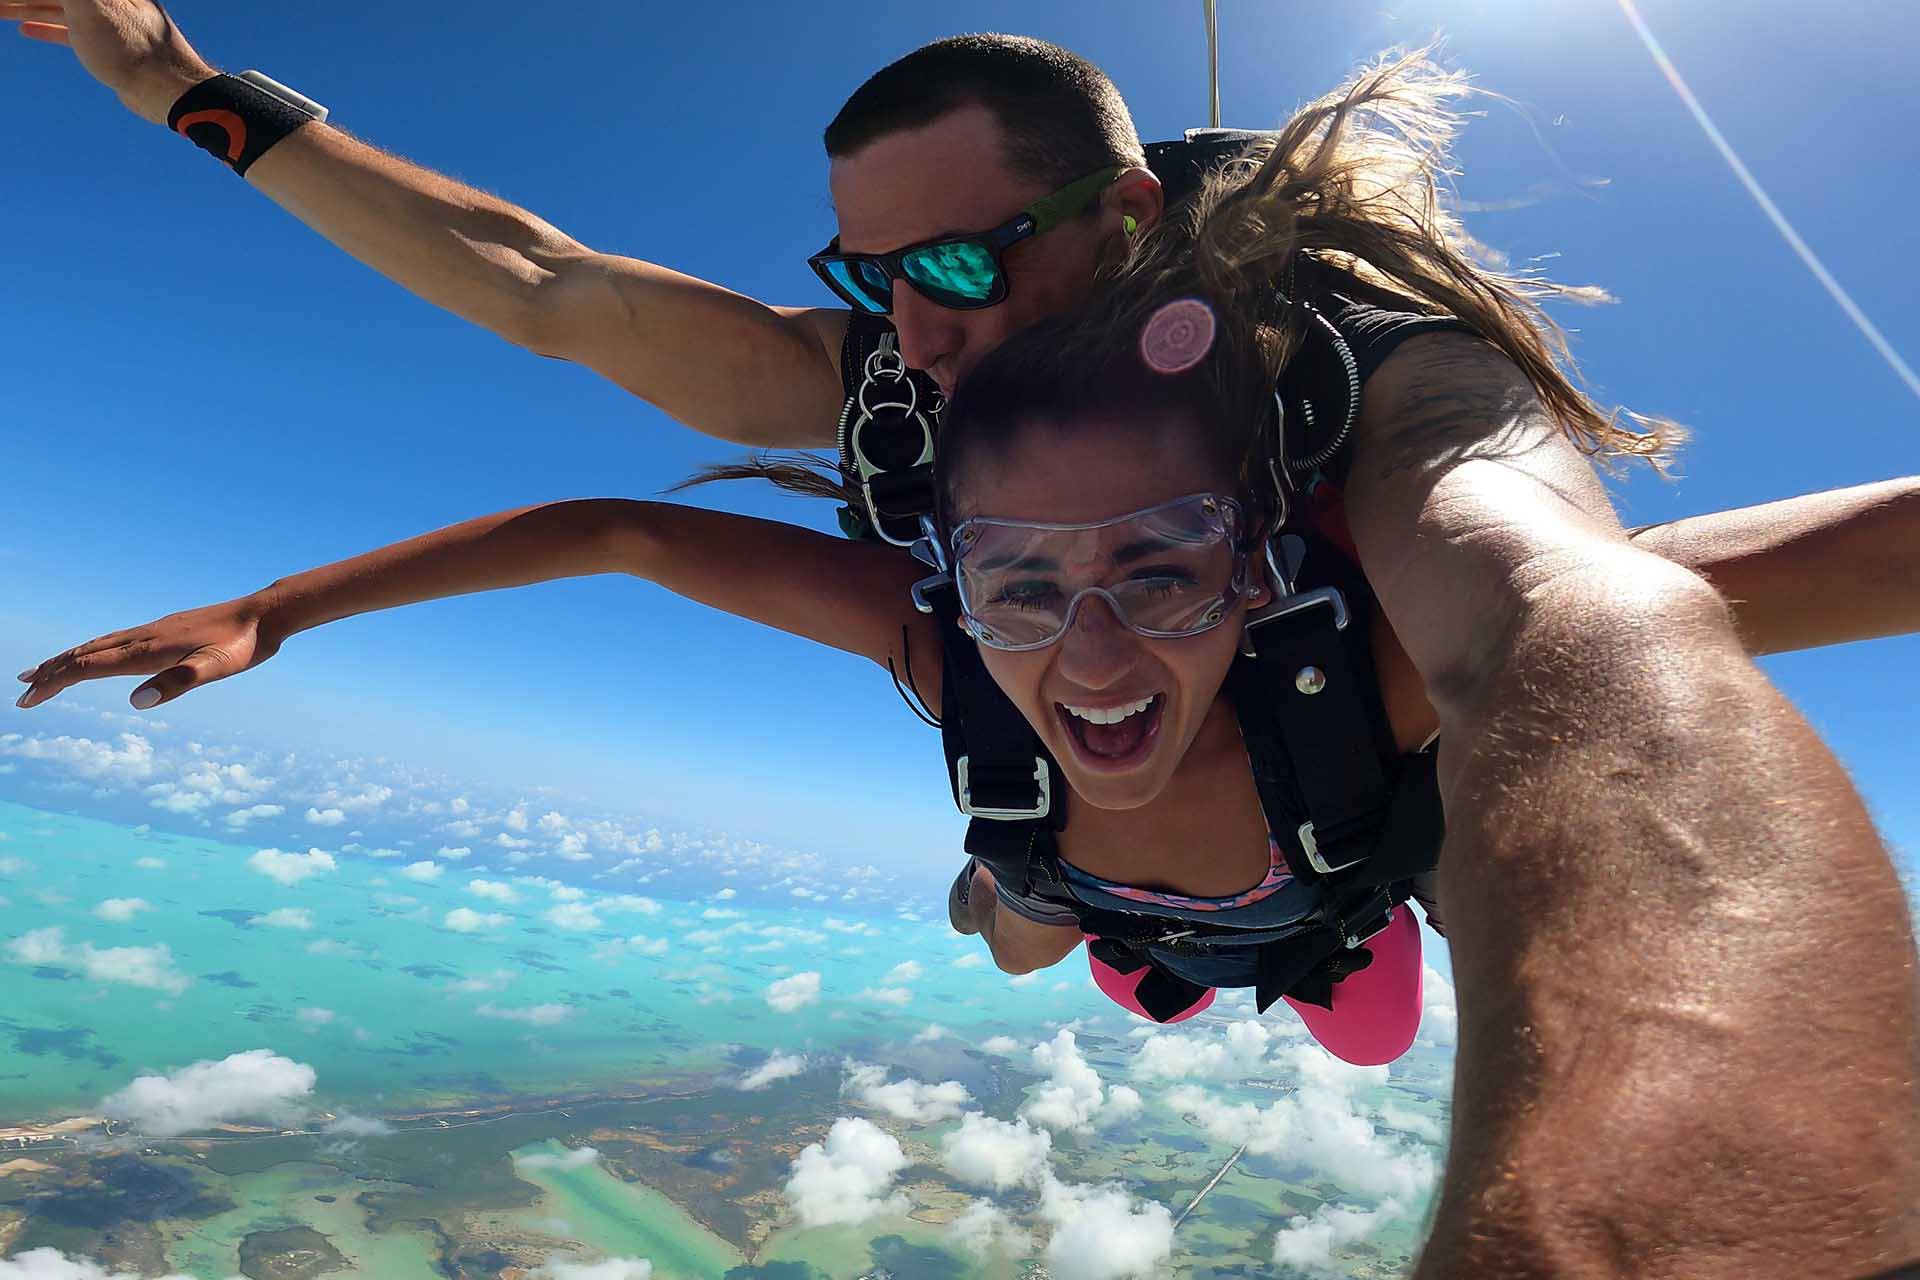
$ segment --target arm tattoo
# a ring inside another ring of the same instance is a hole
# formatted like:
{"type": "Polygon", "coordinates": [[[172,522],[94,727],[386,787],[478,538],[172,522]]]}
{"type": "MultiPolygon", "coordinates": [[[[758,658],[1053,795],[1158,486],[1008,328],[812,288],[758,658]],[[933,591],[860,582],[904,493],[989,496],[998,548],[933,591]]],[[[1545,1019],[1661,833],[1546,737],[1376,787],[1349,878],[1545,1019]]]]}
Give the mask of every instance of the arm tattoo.
{"type": "Polygon", "coordinates": [[[1387,406],[1383,435],[1368,452],[1382,478],[1402,473],[1446,469],[1471,458],[1513,456],[1537,444],[1543,427],[1558,434],[1524,374],[1502,353],[1478,337],[1443,333],[1409,343],[1397,361],[1403,382],[1387,406]]]}

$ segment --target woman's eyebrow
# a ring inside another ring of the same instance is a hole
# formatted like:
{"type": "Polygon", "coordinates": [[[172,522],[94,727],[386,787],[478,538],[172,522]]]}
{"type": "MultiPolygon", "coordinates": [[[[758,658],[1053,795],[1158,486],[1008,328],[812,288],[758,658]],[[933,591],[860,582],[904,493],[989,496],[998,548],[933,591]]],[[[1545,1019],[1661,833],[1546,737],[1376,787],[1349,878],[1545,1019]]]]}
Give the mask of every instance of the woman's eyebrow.
{"type": "Polygon", "coordinates": [[[1057,568],[1057,562],[1047,557],[1039,555],[1016,556],[1015,554],[1004,554],[983,560],[979,567],[982,572],[1003,570],[1009,568],[1025,570],[1049,570],[1057,568]]]}

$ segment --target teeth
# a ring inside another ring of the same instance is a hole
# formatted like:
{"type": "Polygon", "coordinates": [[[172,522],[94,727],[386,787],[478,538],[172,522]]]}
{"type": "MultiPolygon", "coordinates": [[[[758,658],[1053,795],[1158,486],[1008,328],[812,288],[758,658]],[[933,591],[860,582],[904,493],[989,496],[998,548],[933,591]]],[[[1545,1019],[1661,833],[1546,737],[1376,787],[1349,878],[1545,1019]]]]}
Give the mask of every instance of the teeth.
{"type": "Polygon", "coordinates": [[[1115,724],[1133,715],[1146,711],[1154,702],[1153,696],[1131,704],[1104,709],[1080,707],[1067,704],[1062,704],[1070,714],[1096,724],[1115,724]]]}

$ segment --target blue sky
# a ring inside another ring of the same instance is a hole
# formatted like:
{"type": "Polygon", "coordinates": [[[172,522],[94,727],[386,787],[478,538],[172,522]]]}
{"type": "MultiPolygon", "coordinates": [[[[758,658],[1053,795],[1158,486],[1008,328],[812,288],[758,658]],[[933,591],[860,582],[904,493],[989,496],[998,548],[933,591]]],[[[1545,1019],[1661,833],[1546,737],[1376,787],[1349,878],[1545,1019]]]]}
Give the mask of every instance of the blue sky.
{"type": "MultiPolygon", "coordinates": [[[[0,531],[0,626],[14,670],[93,634],[247,591],[281,575],[466,517],[535,501],[596,494],[649,496],[732,447],[696,436],[588,372],[531,356],[416,300],[339,253],[187,144],[139,123],[52,47],[0,42],[0,91],[14,107],[0,233],[13,250],[0,296],[0,434],[10,459],[0,531]]],[[[460,10],[249,7],[178,0],[171,11],[207,57],[233,71],[256,66],[332,106],[337,122],[376,143],[520,202],[595,247],[655,260],[780,304],[828,302],[803,262],[833,231],[818,130],[866,73],[925,40],[962,30],[1011,29],[1062,41],[1110,71],[1150,139],[1205,122],[1204,38],[1197,3],[754,6],[751,12],[587,2],[554,12],[480,0],[460,10]]],[[[1517,262],[1547,254],[1556,276],[1609,287],[1620,306],[1562,314],[1601,393],[1690,423],[1697,435],[1679,484],[1636,478],[1619,489],[1627,519],[1643,522],[1920,470],[1916,404],[1765,222],[1679,103],[1612,3],[1279,4],[1221,0],[1222,92],[1228,124],[1270,126],[1378,48],[1445,30],[1455,60],[1519,104],[1474,123],[1462,149],[1465,199],[1528,206],[1470,218],[1473,231],[1517,262]]],[[[163,713],[181,730],[351,756],[378,754],[506,792],[552,788],[655,820],[816,847],[831,860],[949,867],[958,838],[935,739],[897,703],[884,671],[611,577],[429,606],[302,635],[265,669],[192,696],[163,713]]],[[[1901,130],[1920,113],[1920,24],[1876,6],[1650,2],[1641,8],[1720,126],[1840,280],[1910,360],[1920,351],[1912,238],[1915,150],[1901,130]]],[[[1905,639],[1773,660],[1766,668],[1849,762],[1896,843],[1920,846],[1909,717],[1920,700],[1920,641],[1905,639]]],[[[831,509],[736,485],[692,500],[831,528],[831,509]]],[[[53,722],[5,709],[0,732],[33,733],[53,722]]],[[[90,706],[124,708],[127,683],[86,693],[90,706]]]]}

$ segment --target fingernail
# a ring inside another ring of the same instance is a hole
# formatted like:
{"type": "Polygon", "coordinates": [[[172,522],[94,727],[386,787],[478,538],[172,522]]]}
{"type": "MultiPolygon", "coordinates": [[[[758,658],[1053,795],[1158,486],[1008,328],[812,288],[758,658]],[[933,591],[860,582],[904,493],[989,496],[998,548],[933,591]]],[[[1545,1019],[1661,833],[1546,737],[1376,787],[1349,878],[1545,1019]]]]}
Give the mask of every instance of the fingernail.
{"type": "Polygon", "coordinates": [[[144,687],[135,691],[130,699],[131,706],[137,710],[147,710],[158,704],[161,700],[161,693],[157,688],[149,687],[144,687]]]}
{"type": "Polygon", "coordinates": [[[30,689],[25,692],[17,699],[15,704],[16,708],[25,708],[28,700],[32,695],[33,691],[30,689]]]}
{"type": "Polygon", "coordinates": [[[29,682],[37,669],[37,668],[30,668],[20,673],[16,678],[19,682],[29,682]]]}

